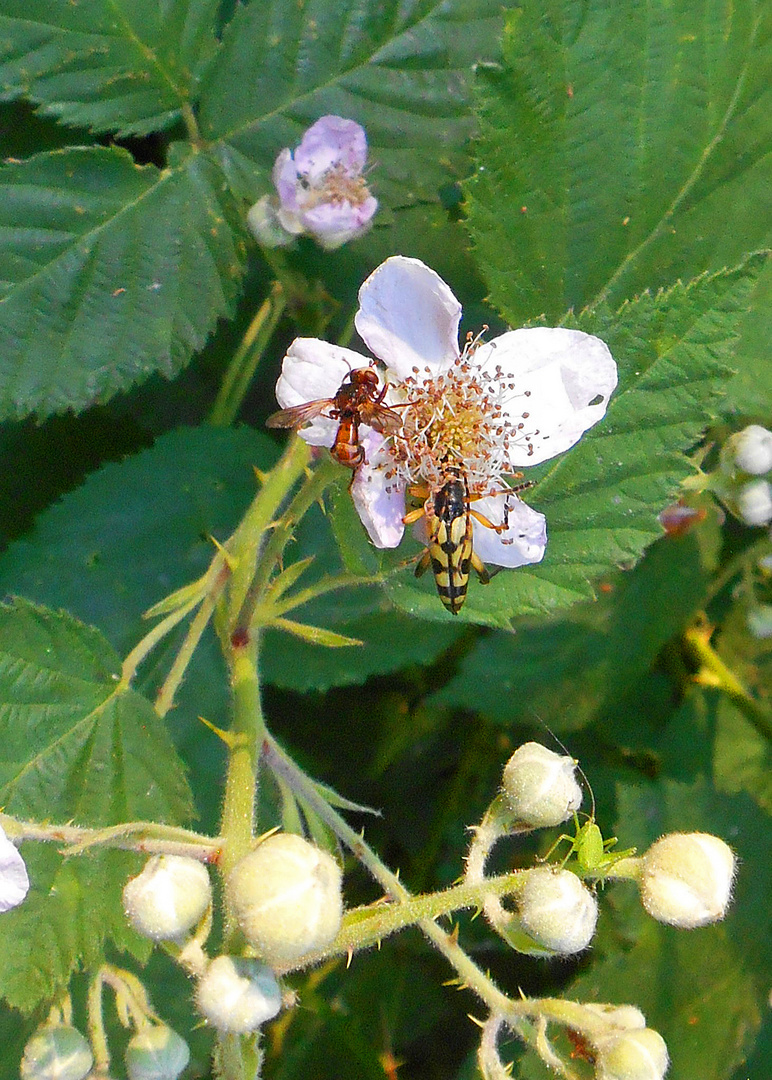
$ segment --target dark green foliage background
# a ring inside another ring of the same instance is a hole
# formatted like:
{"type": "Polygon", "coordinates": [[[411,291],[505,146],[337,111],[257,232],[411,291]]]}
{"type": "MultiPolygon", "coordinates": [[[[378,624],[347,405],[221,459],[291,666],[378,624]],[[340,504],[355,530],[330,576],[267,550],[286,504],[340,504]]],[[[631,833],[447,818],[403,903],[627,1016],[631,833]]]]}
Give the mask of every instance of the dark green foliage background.
{"type": "MultiPolygon", "coordinates": [[[[122,658],[146,630],[144,610],[206,569],[213,546],[232,532],[254,493],[254,467],[269,469],[280,449],[263,430],[283,349],[296,333],[316,333],[321,295],[331,340],[344,328],[362,278],[391,253],[424,258],[464,302],[464,330],[541,321],[577,327],[607,339],[620,367],[620,384],[604,422],[561,460],[542,465],[527,499],[549,519],[547,558],[471,591],[462,616],[454,621],[408,567],[390,577],[387,589],[351,589],[308,605],[300,617],[364,642],[353,649],[324,650],[274,631],[266,636],[262,670],[270,729],[313,775],[383,815],[362,820],[368,838],[413,890],[440,888],[458,877],[468,832],[496,791],[505,758],[522,740],[562,738],[588,775],[603,832],[642,849],[664,831],[700,829],[724,836],[741,856],[735,903],[724,924],[685,934],[644,919],[632,888],[606,887],[595,947],[572,963],[542,963],[509,953],[478,919],[459,921],[471,954],[509,991],[638,1004],[669,1043],[672,1080],[760,1080],[767,1076],[771,1036],[762,1029],[771,957],[768,931],[770,774],[768,745],[746,716],[716,690],[695,683],[680,637],[701,611],[718,627],[712,642],[750,691],[769,706],[770,643],[750,637],[731,562],[754,564],[767,541],[703,504],[705,520],[683,537],[663,537],[656,516],[694,469],[684,454],[751,421],[772,422],[772,194],[772,10],[766,0],[523,0],[292,0],[223,4],[209,0],[0,0],[0,503],[0,807],[14,816],[101,825],[150,816],[216,830],[223,768],[220,745],[198,716],[227,727],[228,690],[214,635],[205,638],[173,712],[161,724],[149,704],[180,638],[159,649],[125,699],[112,694],[122,658]],[[314,300],[283,321],[234,427],[216,430],[205,422],[229,359],[272,280],[244,225],[247,206],[269,189],[273,158],[324,112],[350,116],[366,126],[380,211],[368,236],[327,256],[302,239],[288,260],[313,286],[314,300]],[[182,122],[196,114],[200,139],[182,122]]],[[[266,1078],[382,1078],[392,1053],[402,1080],[473,1078],[476,1001],[442,984],[451,973],[414,932],[295,984],[302,1004],[269,1032],[266,1078]]],[[[119,852],[65,863],[50,847],[24,845],[34,887],[26,904],[0,918],[0,989],[11,1006],[0,1015],[0,1079],[16,1077],[24,1039],[74,972],[76,1010],[81,1008],[84,970],[101,956],[146,968],[153,1001],[194,1047],[189,1076],[207,1076],[209,1033],[194,1027],[187,982],[123,923],[119,894],[138,858],[119,852]]],[[[291,558],[315,557],[310,575],[395,567],[419,546],[379,558],[364,539],[342,481],[301,526],[291,558]]],[[[546,1078],[543,1064],[514,1048],[516,1076],[546,1078]]],[[[373,887],[352,867],[348,903],[375,899],[373,887]]],[[[261,824],[272,825],[276,807],[266,788],[261,824]]],[[[534,855],[513,848],[502,866],[534,855]]]]}

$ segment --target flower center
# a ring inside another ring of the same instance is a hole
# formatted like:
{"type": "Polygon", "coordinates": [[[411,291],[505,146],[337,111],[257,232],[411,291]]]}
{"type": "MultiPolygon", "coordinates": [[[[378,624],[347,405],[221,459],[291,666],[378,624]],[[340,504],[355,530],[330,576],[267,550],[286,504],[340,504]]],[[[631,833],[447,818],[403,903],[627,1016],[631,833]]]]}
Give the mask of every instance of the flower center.
{"type": "Polygon", "coordinates": [[[360,173],[352,174],[342,162],[331,166],[313,185],[306,175],[299,175],[299,181],[303,191],[303,202],[306,210],[321,204],[349,202],[352,206],[362,206],[371,195],[364,177],[360,173]]]}
{"type": "MultiPolygon", "coordinates": [[[[474,362],[474,355],[481,341],[479,337],[468,341],[463,352],[444,373],[431,377],[422,377],[418,368],[400,384],[403,428],[392,438],[399,476],[408,484],[426,481],[431,485],[442,484],[449,461],[462,465],[471,491],[478,495],[498,492],[505,486],[501,477],[517,475],[510,464],[510,451],[515,447],[529,446],[529,436],[526,429],[527,411],[513,415],[515,385],[498,364],[490,373],[474,362]]],[[[518,396],[526,403],[531,391],[523,389],[518,396]]]]}

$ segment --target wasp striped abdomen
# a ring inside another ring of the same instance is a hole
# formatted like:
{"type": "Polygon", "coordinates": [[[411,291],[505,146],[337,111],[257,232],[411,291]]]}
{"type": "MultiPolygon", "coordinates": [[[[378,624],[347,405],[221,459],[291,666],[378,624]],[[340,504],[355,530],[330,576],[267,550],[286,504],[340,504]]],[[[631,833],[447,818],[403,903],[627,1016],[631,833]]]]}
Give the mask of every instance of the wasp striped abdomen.
{"type": "Polygon", "coordinates": [[[418,515],[425,515],[427,524],[427,548],[416,568],[416,576],[421,575],[431,564],[438,594],[445,607],[454,615],[458,614],[466,598],[470,571],[473,567],[484,584],[489,580],[486,569],[473,550],[472,514],[470,507],[471,500],[465,475],[460,466],[448,466],[444,483],[429,495],[422,509],[409,514],[407,520],[415,520],[418,515]]]}

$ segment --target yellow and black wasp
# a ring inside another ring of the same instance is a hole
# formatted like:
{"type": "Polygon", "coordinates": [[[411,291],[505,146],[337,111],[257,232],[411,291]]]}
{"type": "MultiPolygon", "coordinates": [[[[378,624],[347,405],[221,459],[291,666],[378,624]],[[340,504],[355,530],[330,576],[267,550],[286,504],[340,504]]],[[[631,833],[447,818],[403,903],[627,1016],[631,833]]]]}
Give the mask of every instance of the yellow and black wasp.
{"type": "MultiPolygon", "coordinates": [[[[487,584],[490,579],[487,569],[473,550],[473,516],[490,528],[497,527],[471,509],[471,497],[465,472],[459,465],[448,464],[444,471],[442,484],[429,492],[422,507],[408,513],[404,520],[407,525],[425,515],[427,526],[427,547],[416,567],[416,576],[420,576],[431,564],[438,593],[443,604],[454,615],[458,614],[466,598],[470,569],[475,570],[482,584],[487,584]]],[[[423,494],[423,489],[414,489],[414,494],[423,494]]]]}

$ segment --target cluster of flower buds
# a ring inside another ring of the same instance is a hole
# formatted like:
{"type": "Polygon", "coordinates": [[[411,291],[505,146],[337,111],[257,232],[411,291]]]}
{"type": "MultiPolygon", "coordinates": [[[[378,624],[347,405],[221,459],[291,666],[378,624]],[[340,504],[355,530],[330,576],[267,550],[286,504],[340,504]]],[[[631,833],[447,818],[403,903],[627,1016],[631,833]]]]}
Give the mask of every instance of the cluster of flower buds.
{"type": "MultiPolygon", "coordinates": [[[[235,1034],[249,1034],[277,1015],[282,1006],[282,991],[275,971],[296,964],[301,958],[331,943],[340,928],[343,910],[341,869],[331,855],[296,834],[276,833],[264,839],[232,869],[226,884],[230,907],[253,955],[248,957],[224,954],[208,960],[199,947],[200,962],[187,965],[197,977],[196,1006],[205,1020],[220,1031],[235,1034]]],[[[153,855],[141,873],[127,883],[123,895],[126,914],[137,931],[152,939],[179,942],[199,926],[209,929],[203,920],[211,908],[211,886],[207,869],[196,860],[179,856],[153,855]]],[[[163,1056],[168,1076],[186,1055],[187,1047],[173,1031],[156,1026],[140,1030],[131,1042],[132,1080],[148,1080],[151,1060],[163,1056]]],[[[181,956],[192,955],[189,941],[181,956]]]]}
{"type": "Polygon", "coordinates": [[[772,432],[757,424],[752,424],[729,438],[722,448],[720,469],[714,483],[715,490],[727,507],[749,526],[764,526],[772,522],[772,487],[769,477],[772,472],[772,432]]]}
{"type": "Polygon", "coordinates": [[[364,176],[367,157],[367,142],[364,130],[354,121],[332,115],[322,117],[307,130],[294,153],[287,147],[281,151],[274,165],[273,180],[277,195],[263,196],[249,211],[247,221],[250,230],[261,245],[268,248],[286,245],[299,235],[308,234],[326,250],[332,250],[361,235],[368,229],[378,204],[370,192],[364,176]]]}

